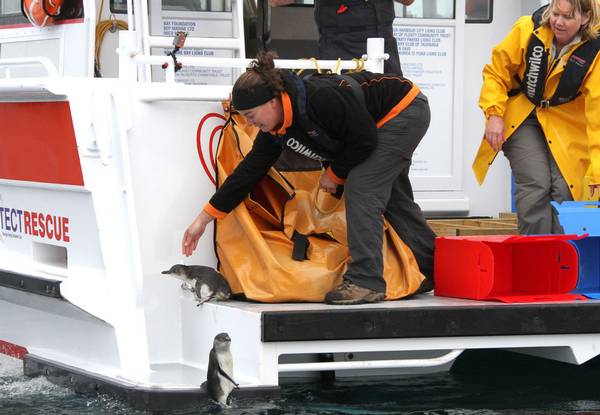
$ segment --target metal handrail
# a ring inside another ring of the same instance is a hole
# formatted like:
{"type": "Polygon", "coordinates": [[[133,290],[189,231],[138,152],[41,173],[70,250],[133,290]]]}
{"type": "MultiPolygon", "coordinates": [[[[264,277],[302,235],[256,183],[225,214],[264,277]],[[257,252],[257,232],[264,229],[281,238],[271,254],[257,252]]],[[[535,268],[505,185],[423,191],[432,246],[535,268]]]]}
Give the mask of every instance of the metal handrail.
{"type": "Polygon", "coordinates": [[[43,57],[29,57],[27,58],[20,58],[0,59],[0,67],[4,68],[6,72],[6,79],[11,79],[10,68],[15,67],[41,66],[45,68],[47,72],[47,77],[55,77],[59,76],[58,69],[57,71],[56,67],[50,59],[43,57]]]}
{"type": "MultiPolygon", "coordinates": [[[[225,58],[201,57],[184,57],[178,57],[178,62],[191,66],[215,68],[246,68],[253,59],[225,58]]],[[[286,59],[274,59],[275,67],[295,69],[316,69],[315,63],[310,60],[286,59]]],[[[341,70],[356,70],[358,65],[357,61],[342,61],[339,63],[335,60],[319,60],[318,63],[320,69],[334,70],[337,66],[341,70]]],[[[170,58],[159,55],[137,55],[131,58],[137,65],[162,65],[170,58]]]]}

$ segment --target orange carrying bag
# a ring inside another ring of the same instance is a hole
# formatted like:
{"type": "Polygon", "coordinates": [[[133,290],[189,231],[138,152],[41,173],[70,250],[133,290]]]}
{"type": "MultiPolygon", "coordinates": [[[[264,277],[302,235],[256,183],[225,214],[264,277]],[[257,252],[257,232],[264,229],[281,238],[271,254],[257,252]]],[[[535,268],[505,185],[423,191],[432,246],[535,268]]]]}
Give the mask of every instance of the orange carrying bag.
{"type": "MultiPolygon", "coordinates": [[[[321,170],[319,163],[290,151],[284,151],[281,158],[249,196],[224,219],[216,221],[215,232],[216,249],[220,271],[228,281],[234,294],[243,294],[248,299],[263,302],[323,302],[326,293],[340,284],[350,258],[346,237],[345,204],[328,194],[317,191],[321,170]]],[[[398,299],[414,293],[424,279],[412,253],[386,221],[383,246],[384,256],[384,278],[387,284],[387,300],[398,299]]],[[[245,118],[234,111],[229,114],[230,103],[223,103],[228,120],[222,131],[216,157],[217,186],[221,185],[250,150],[258,129],[246,125],[245,118]]]]}

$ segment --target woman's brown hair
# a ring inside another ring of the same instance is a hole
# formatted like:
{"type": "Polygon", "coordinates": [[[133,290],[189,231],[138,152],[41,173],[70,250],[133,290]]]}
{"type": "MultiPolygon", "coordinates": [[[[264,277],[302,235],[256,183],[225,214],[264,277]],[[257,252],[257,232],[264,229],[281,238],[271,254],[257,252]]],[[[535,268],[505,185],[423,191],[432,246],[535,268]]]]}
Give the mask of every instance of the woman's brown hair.
{"type": "Polygon", "coordinates": [[[272,50],[268,52],[260,51],[255,58],[250,64],[246,72],[241,75],[236,81],[232,90],[234,92],[246,92],[260,85],[267,88],[275,97],[279,97],[281,92],[285,90],[283,80],[280,69],[275,67],[274,61],[278,56],[276,51],[272,50]]]}
{"type": "MultiPolygon", "coordinates": [[[[571,4],[571,14],[573,15],[578,11],[582,17],[590,12],[590,18],[586,24],[582,25],[579,31],[579,34],[584,41],[596,39],[598,35],[597,31],[595,30],[600,24],[600,7],[597,0],[568,0],[571,4]]],[[[542,15],[541,25],[548,27],[550,27],[549,20],[553,6],[557,3],[558,0],[552,0],[549,6],[542,15]]]]}

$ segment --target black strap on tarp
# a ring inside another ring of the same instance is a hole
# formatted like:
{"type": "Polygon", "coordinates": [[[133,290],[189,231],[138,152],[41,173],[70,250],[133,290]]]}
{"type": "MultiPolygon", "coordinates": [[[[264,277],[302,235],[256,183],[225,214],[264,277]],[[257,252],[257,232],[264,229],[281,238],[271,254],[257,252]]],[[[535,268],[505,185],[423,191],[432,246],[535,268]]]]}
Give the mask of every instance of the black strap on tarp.
{"type": "Polygon", "coordinates": [[[309,240],[307,235],[301,234],[295,230],[293,235],[294,245],[292,255],[292,259],[298,261],[303,261],[309,259],[307,255],[307,251],[310,244],[309,240]]]}

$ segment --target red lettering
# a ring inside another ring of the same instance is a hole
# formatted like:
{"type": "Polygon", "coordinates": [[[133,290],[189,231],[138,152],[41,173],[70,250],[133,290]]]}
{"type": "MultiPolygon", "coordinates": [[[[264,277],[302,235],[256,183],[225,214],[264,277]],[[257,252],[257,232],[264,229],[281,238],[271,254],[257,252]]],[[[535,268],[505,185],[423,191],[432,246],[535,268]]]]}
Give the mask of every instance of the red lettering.
{"type": "Polygon", "coordinates": [[[52,216],[48,214],[47,216],[46,214],[46,227],[49,240],[50,239],[52,239],[54,235],[52,230],[51,227],[53,225],[53,221],[52,216]]]}
{"type": "Polygon", "coordinates": [[[68,218],[63,218],[63,241],[66,242],[70,242],[70,238],[68,234],[69,228],[68,230],[68,225],[69,221],[68,218]]]}
{"type": "Polygon", "coordinates": [[[31,213],[32,221],[32,235],[37,236],[38,236],[37,225],[37,213],[33,212],[31,213]]]}
{"type": "Polygon", "coordinates": [[[29,235],[38,236],[42,238],[54,239],[58,241],[70,242],[69,227],[69,219],[65,217],[59,217],[48,214],[38,213],[26,211],[22,211],[24,229],[24,233],[29,235]]]}
{"type": "Polygon", "coordinates": [[[31,221],[30,214],[28,211],[24,211],[24,221],[25,233],[27,234],[31,234],[31,221]]]}
{"type": "Polygon", "coordinates": [[[55,238],[58,242],[59,241],[62,239],[62,222],[60,216],[57,221],[56,220],[53,227],[54,229],[55,238]]]}
{"type": "Polygon", "coordinates": [[[39,230],[40,237],[44,238],[46,234],[45,225],[44,215],[40,213],[39,215],[38,213],[38,224],[39,222],[40,232],[39,230]]]}

